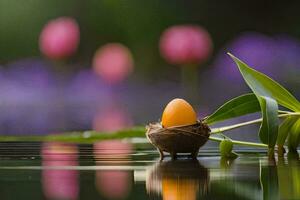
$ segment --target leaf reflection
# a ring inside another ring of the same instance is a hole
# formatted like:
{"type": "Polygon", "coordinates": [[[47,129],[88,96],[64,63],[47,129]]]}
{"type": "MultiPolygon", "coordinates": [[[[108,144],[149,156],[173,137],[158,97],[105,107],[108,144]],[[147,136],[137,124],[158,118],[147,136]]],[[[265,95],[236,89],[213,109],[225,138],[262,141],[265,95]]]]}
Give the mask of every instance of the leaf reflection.
{"type": "Polygon", "coordinates": [[[277,162],[274,159],[271,163],[269,160],[268,164],[261,164],[260,168],[261,170],[261,174],[260,178],[262,185],[263,195],[263,199],[300,199],[300,170],[299,172],[300,162],[298,153],[289,153],[287,157],[283,159],[283,157],[279,158],[277,162]]]}
{"type": "Polygon", "coordinates": [[[286,159],[282,159],[278,160],[277,170],[278,176],[279,189],[280,199],[300,199],[300,163],[299,159],[298,154],[294,155],[295,156],[290,156],[286,159]]]}

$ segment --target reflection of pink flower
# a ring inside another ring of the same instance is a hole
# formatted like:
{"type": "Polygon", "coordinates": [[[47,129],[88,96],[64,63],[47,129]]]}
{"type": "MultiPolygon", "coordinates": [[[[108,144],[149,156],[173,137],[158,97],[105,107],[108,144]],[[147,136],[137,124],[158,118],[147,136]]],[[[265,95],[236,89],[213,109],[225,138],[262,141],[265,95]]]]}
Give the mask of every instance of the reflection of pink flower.
{"type": "Polygon", "coordinates": [[[131,183],[131,174],[127,171],[121,171],[114,170],[110,171],[97,171],[96,174],[96,186],[98,190],[101,194],[107,198],[112,199],[126,199],[130,191],[131,183]]]}
{"type": "Polygon", "coordinates": [[[193,64],[202,62],[206,60],[209,56],[212,50],[212,42],[209,33],[204,29],[198,26],[188,25],[180,25],[178,26],[174,26],[169,28],[162,34],[160,42],[160,50],[161,54],[169,63],[174,64],[193,64]]]}
{"type": "MultiPolygon", "coordinates": [[[[96,173],[96,186],[98,190],[101,194],[107,198],[112,199],[126,199],[129,193],[131,188],[132,178],[131,173],[127,171],[109,170],[110,171],[102,170],[98,170],[96,173]]],[[[122,163],[128,161],[129,158],[132,151],[132,146],[130,143],[126,143],[116,140],[112,140],[108,141],[104,141],[100,142],[94,144],[94,157],[98,166],[106,162],[115,163],[122,163]]]]}
{"type": "MultiPolygon", "coordinates": [[[[44,193],[47,198],[52,199],[77,199],[79,194],[78,175],[79,177],[78,171],[73,170],[57,169],[44,169],[42,173],[42,181],[44,193]]],[[[78,150],[75,145],[60,143],[44,143],[42,150],[42,156],[43,160],[42,163],[43,167],[57,167],[76,166],[78,165],[77,156],[78,150]]]]}
{"type": "Polygon", "coordinates": [[[41,52],[51,59],[60,59],[65,58],[74,54],[77,49],[78,44],[80,35],[79,30],[78,24],[74,19],[66,17],[63,17],[52,20],[46,24],[41,33],[39,43],[41,52]]]}
{"type": "Polygon", "coordinates": [[[132,147],[130,143],[126,143],[116,140],[106,140],[108,141],[103,141],[95,143],[94,146],[94,156],[97,162],[98,160],[102,162],[103,158],[109,158],[109,160],[113,159],[117,161],[124,160],[125,158],[125,160],[129,158],[132,151],[132,147]]]}
{"type": "Polygon", "coordinates": [[[95,53],[93,61],[93,67],[96,73],[102,77],[103,79],[109,83],[115,83],[119,82],[123,80],[132,72],[133,68],[133,59],[131,54],[128,48],[121,44],[116,43],[112,43],[103,46],[95,53]]]}
{"type": "Polygon", "coordinates": [[[131,127],[132,123],[131,119],[127,112],[121,108],[116,106],[110,106],[101,111],[94,117],[92,126],[94,130],[99,131],[113,132],[121,129],[131,127]]]}

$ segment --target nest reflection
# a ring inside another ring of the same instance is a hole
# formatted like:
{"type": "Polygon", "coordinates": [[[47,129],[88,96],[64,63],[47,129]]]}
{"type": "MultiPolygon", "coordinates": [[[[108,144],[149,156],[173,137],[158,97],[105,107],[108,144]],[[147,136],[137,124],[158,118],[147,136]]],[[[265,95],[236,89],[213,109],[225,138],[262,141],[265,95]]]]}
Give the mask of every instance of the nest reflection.
{"type": "Polygon", "coordinates": [[[146,185],[146,189],[150,196],[154,196],[158,195],[163,197],[164,200],[172,199],[173,200],[192,200],[197,199],[198,195],[202,196],[208,193],[209,185],[209,176],[208,169],[202,166],[198,160],[178,160],[172,161],[160,162],[156,164],[147,172],[146,185]]]}

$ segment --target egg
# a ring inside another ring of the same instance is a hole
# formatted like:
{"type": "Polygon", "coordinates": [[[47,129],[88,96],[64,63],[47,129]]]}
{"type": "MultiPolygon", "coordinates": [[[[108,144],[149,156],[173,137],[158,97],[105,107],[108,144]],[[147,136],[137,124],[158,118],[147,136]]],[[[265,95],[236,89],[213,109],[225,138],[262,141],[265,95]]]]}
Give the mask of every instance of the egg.
{"type": "Polygon", "coordinates": [[[197,121],[197,115],[195,111],[191,105],[186,101],[183,99],[176,98],[167,104],[162,115],[162,119],[161,123],[164,128],[167,128],[177,126],[191,125],[196,123],[197,121]]]}

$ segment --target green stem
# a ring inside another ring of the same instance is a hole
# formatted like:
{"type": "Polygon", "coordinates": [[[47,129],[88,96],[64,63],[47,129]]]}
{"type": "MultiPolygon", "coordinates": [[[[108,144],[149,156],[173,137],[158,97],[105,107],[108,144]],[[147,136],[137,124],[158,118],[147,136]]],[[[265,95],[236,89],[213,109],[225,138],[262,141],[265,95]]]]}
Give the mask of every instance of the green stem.
{"type": "Polygon", "coordinates": [[[284,114],[288,114],[293,112],[281,110],[278,110],[278,113],[284,114]]]}
{"type": "Polygon", "coordinates": [[[198,70],[197,65],[192,64],[188,64],[190,65],[182,66],[181,73],[182,90],[185,97],[187,99],[193,104],[197,104],[199,101],[199,95],[198,91],[199,91],[198,85],[199,79],[198,74],[198,70]]]}
{"type": "MultiPolygon", "coordinates": [[[[245,122],[232,125],[228,126],[226,126],[218,128],[214,128],[211,130],[211,134],[214,134],[227,131],[241,127],[248,125],[254,124],[262,122],[262,120],[264,119],[261,118],[257,119],[245,122]]],[[[300,113],[298,112],[294,112],[296,113],[288,112],[290,113],[280,114],[277,116],[280,118],[282,118],[290,116],[295,116],[299,115],[300,117],[300,113]]]]}
{"type": "MultiPolygon", "coordinates": [[[[243,146],[249,146],[263,148],[268,148],[268,145],[260,143],[249,142],[236,140],[231,140],[233,144],[243,146]]],[[[222,142],[224,139],[212,136],[211,137],[210,135],[209,140],[218,142],[222,142]]]]}

